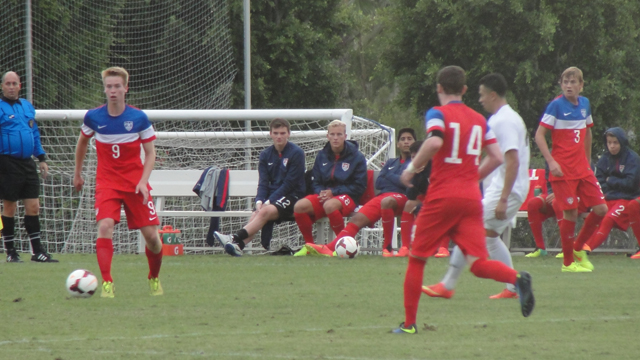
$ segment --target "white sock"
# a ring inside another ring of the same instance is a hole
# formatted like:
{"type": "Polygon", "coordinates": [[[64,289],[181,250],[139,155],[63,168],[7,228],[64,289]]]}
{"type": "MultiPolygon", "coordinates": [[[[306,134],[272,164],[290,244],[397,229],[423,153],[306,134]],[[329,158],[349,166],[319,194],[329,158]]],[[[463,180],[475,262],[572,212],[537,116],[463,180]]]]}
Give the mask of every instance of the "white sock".
{"type": "MultiPolygon", "coordinates": [[[[502,240],[498,237],[486,237],[486,245],[491,259],[500,261],[511,268],[513,268],[513,265],[511,255],[508,249],[502,240]]],[[[506,287],[509,291],[515,292],[515,286],[511,284],[507,284],[506,287]]]]}
{"type": "Polygon", "coordinates": [[[450,260],[449,267],[442,281],[444,285],[447,290],[454,290],[458,280],[465,265],[466,265],[466,261],[463,254],[457,245],[453,249],[450,255],[450,260]]]}

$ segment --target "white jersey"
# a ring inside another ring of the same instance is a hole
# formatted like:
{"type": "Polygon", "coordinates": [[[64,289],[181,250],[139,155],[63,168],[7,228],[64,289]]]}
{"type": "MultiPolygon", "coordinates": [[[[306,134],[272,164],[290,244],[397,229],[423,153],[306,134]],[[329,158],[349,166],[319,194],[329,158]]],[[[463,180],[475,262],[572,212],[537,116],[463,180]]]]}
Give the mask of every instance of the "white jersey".
{"type": "MultiPolygon", "coordinates": [[[[529,190],[529,172],[530,150],[526,127],[520,115],[516,112],[507,104],[502,107],[493,115],[488,120],[489,127],[493,130],[500,148],[503,155],[510,150],[518,150],[519,166],[518,173],[511,194],[521,201],[526,200],[529,190]]],[[[500,194],[504,186],[506,168],[504,163],[493,172],[489,178],[490,182],[485,194],[492,193],[500,194]]]]}

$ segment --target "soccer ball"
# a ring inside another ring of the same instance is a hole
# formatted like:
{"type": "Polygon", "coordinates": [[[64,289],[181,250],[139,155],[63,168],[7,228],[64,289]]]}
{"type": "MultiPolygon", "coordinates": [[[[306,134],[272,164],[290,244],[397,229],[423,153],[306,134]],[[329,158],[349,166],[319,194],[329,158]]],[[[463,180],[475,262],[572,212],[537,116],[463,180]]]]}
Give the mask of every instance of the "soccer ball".
{"type": "Polygon", "coordinates": [[[66,288],[69,293],[72,297],[85,298],[91,297],[97,289],[98,285],[98,281],[95,275],[89,271],[83,269],[79,269],[72,272],[68,277],[66,281],[66,288]]]}
{"type": "Polygon", "coordinates": [[[355,239],[349,236],[341,237],[336,244],[335,250],[338,257],[343,258],[354,258],[358,255],[360,248],[355,239]]]}

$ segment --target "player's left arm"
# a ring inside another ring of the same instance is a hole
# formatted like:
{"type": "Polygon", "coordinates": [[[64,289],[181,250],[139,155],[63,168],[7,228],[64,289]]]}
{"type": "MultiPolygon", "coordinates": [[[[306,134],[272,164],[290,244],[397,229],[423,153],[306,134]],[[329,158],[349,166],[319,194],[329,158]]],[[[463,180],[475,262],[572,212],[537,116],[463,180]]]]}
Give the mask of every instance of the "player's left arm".
{"type": "Polygon", "coordinates": [[[26,106],[31,110],[34,117],[33,119],[29,119],[29,121],[33,121],[32,132],[34,140],[34,145],[33,152],[34,156],[38,158],[39,162],[39,169],[41,174],[44,179],[46,179],[48,174],[48,165],[46,162],[46,153],[43,148],[41,142],[41,138],[39,130],[37,123],[35,119],[35,110],[29,102],[26,106]]]}
{"type": "Polygon", "coordinates": [[[504,184],[500,198],[495,210],[496,218],[502,220],[506,219],[506,213],[508,205],[508,200],[516,180],[518,173],[519,165],[519,157],[518,150],[514,149],[510,149],[504,154],[505,174],[504,184]]]}
{"type": "Polygon", "coordinates": [[[142,144],[145,155],[145,158],[143,166],[143,172],[140,180],[136,187],[135,193],[141,193],[143,196],[143,204],[146,204],[149,198],[148,181],[151,173],[155,165],[156,153],[154,142],[152,139],[152,141],[144,142],[142,144]]]}
{"type": "Polygon", "coordinates": [[[503,163],[503,156],[500,148],[497,142],[495,142],[485,145],[484,150],[487,154],[480,165],[478,169],[479,177],[481,181],[503,163]]]}
{"type": "Polygon", "coordinates": [[[280,187],[273,192],[269,197],[269,202],[273,204],[278,199],[282,197],[295,192],[295,189],[305,184],[304,173],[305,175],[305,160],[303,151],[293,152],[293,156],[289,159],[287,164],[288,168],[286,175],[280,187]]]}
{"type": "Polygon", "coordinates": [[[585,136],[585,151],[587,160],[589,165],[591,166],[592,160],[591,161],[592,143],[592,134],[591,127],[587,127],[586,129],[585,136]]]}
{"type": "Polygon", "coordinates": [[[362,153],[358,153],[355,160],[353,172],[349,177],[346,183],[334,187],[329,189],[331,192],[330,196],[335,196],[345,194],[351,196],[354,200],[358,200],[365,192],[367,184],[367,170],[366,159],[362,153]]]}

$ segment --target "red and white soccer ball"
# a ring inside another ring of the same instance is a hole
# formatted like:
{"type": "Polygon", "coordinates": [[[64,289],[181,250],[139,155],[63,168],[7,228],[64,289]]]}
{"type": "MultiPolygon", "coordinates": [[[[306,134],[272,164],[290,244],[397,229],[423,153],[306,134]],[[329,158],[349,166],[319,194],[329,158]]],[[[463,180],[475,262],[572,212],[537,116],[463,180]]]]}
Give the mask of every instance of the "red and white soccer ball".
{"type": "Polygon", "coordinates": [[[338,257],[343,258],[347,258],[351,259],[356,257],[359,253],[360,248],[355,239],[349,236],[341,237],[336,244],[335,250],[338,257]]]}
{"type": "Polygon", "coordinates": [[[87,270],[79,269],[72,272],[68,277],[66,281],[66,288],[69,293],[72,297],[85,298],[91,297],[97,289],[98,285],[98,280],[94,274],[87,270]]]}

